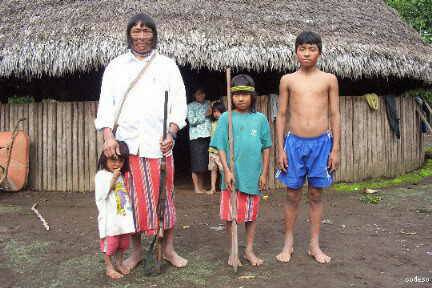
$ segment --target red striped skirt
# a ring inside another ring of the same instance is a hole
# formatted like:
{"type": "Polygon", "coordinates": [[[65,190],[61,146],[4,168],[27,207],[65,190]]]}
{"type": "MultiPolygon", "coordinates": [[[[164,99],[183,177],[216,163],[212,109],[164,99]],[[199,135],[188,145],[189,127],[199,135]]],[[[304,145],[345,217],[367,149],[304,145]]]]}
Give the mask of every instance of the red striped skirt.
{"type": "MultiPolygon", "coordinates": [[[[158,202],[159,198],[160,176],[160,159],[145,158],[134,155],[130,155],[129,160],[130,170],[127,175],[126,180],[132,204],[136,232],[143,232],[147,235],[155,235],[159,226],[159,219],[157,213],[158,202]]],[[[166,188],[166,197],[163,226],[164,230],[173,228],[176,221],[176,212],[174,204],[174,165],[173,156],[171,155],[166,157],[166,176],[165,180],[166,188]]]]}
{"type": "MultiPolygon", "coordinates": [[[[237,223],[241,223],[245,222],[256,221],[259,211],[260,195],[252,195],[244,193],[237,191],[237,223]]],[[[231,212],[231,190],[227,189],[221,192],[220,211],[220,216],[222,220],[227,221],[232,221],[231,212]]]]}

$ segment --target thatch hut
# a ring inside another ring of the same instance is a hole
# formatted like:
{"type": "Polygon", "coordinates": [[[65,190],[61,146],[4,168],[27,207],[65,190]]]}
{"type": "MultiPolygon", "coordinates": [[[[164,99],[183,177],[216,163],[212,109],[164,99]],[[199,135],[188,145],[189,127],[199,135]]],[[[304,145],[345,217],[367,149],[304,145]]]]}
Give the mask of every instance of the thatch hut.
{"type": "MultiPolygon", "coordinates": [[[[40,102],[28,104],[0,104],[0,130],[8,130],[20,115],[29,118],[24,127],[32,138],[30,188],[59,191],[90,191],[93,187],[94,164],[100,147],[101,139],[94,131],[92,120],[96,110],[101,75],[104,66],[113,58],[126,50],[124,30],[127,19],[138,11],[145,11],[157,20],[160,37],[159,50],[177,60],[189,90],[198,82],[206,84],[212,99],[224,94],[223,70],[229,66],[238,71],[248,71],[256,78],[258,89],[263,94],[276,93],[279,75],[295,70],[296,64],[293,43],[296,35],[305,28],[319,32],[323,36],[324,50],[320,64],[321,68],[338,76],[341,88],[341,109],[343,126],[342,143],[342,166],[337,175],[338,180],[351,181],[380,176],[394,176],[419,167],[423,161],[422,137],[414,99],[400,96],[404,90],[432,83],[432,47],[422,42],[418,33],[403,22],[394,10],[380,0],[360,1],[277,1],[271,0],[249,1],[200,1],[195,0],[129,1],[1,1],[2,23],[0,27],[0,100],[4,103],[9,96],[32,96],[38,101],[43,99],[66,100],[70,102],[40,102]],[[401,140],[394,137],[388,126],[383,100],[380,96],[380,109],[376,112],[371,111],[361,96],[368,92],[396,95],[401,132],[401,140]]],[[[258,108],[267,114],[272,125],[270,98],[261,96],[258,108]]],[[[277,187],[272,176],[270,184],[277,187]]]]}

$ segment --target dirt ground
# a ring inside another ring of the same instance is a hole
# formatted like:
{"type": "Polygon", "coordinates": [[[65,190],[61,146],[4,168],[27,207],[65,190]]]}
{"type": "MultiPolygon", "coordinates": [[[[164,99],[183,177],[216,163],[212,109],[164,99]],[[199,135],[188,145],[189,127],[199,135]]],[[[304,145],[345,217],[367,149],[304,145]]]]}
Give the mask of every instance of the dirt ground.
{"type": "MultiPolygon", "coordinates": [[[[432,177],[417,185],[385,189],[378,193],[382,199],[377,205],[361,201],[362,194],[328,191],[324,197],[326,205],[321,241],[323,249],[333,257],[330,265],[319,265],[306,255],[308,239],[307,204],[304,200],[296,228],[295,253],[289,265],[278,263],[274,257],[281,249],[283,233],[282,208],[285,191],[271,191],[268,200],[262,202],[256,239],[256,251],[266,262],[259,268],[244,265],[236,275],[226,264],[227,255],[225,231],[220,230],[221,223],[218,216],[218,195],[194,195],[189,184],[177,184],[176,197],[178,216],[176,243],[178,252],[189,259],[188,268],[176,269],[165,263],[161,276],[145,277],[141,266],[120,281],[110,281],[104,274],[103,258],[98,251],[98,239],[96,219],[96,209],[92,194],[25,191],[18,193],[0,193],[0,287],[237,287],[432,287],[432,216],[432,177]],[[51,230],[46,232],[30,208],[36,200],[42,200],[39,209],[49,223],[51,230]],[[427,280],[420,277],[430,278],[431,283],[418,283],[427,280]]],[[[244,227],[239,228],[240,252],[244,247],[244,227]]]]}

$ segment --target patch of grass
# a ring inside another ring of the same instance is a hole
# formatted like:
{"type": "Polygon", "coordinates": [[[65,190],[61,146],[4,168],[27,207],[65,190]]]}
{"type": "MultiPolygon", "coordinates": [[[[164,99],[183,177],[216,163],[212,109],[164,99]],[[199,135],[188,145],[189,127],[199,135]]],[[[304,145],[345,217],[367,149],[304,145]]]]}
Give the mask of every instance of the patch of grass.
{"type": "Polygon", "coordinates": [[[345,191],[350,192],[361,191],[366,188],[377,189],[383,188],[405,184],[416,184],[423,180],[425,177],[432,176],[432,159],[427,159],[423,167],[418,170],[414,171],[392,179],[385,179],[383,178],[373,179],[361,182],[353,183],[340,183],[333,185],[333,189],[337,191],[345,191]]]}
{"type": "Polygon", "coordinates": [[[24,207],[8,204],[9,205],[4,204],[0,204],[0,214],[15,213],[20,212],[25,209],[22,208],[24,207]]]}
{"type": "Polygon", "coordinates": [[[42,261],[44,256],[45,256],[49,246],[52,245],[52,242],[48,242],[34,241],[29,244],[27,244],[11,239],[7,243],[4,249],[5,254],[7,255],[8,261],[7,265],[18,273],[24,273],[32,270],[38,266],[42,261]]]}
{"type": "Polygon", "coordinates": [[[56,279],[51,282],[49,288],[59,287],[91,287],[92,283],[96,283],[100,280],[105,278],[105,268],[104,264],[100,262],[99,258],[92,254],[87,255],[83,255],[69,259],[63,262],[58,266],[56,267],[57,273],[56,279]]]}
{"type": "Polygon", "coordinates": [[[416,208],[416,213],[427,214],[432,214],[432,209],[422,208],[418,208],[417,210],[416,208]]]}
{"type": "Polygon", "coordinates": [[[193,287],[206,287],[207,282],[208,278],[212,275],[212,271],[215,269],[216,265],[213,263],[208,262],[201,259],[193,259],[195,260],[183,269],[176,269],[170,272],[167,276],[172,279],[168,282],[175,281],[181,281],[189,284],[193,287]]]}
{"type": "MultiPolygon", "coordinates": [[[[131,277],[128,276],[128,283],[133,285],[129,287],[144,287],[141,285],[145,284],[145,287],[168,287],[172,288],[189,287],[208,287],[209,283],[209,279],[214,273],[222,264],[218,261],[209,261],[201,255],[202,251],[198,250],[190,254],[185,254],[184,256],[189,259],[194,259],[190,261],[186,267],[179,269],[172,267],[167,263],[163,263],[162,272],[160,275],[146,276],[142,267],[138,267],[133,271],[131,277]]],[[[125,283],[121,285],[113,284],[113,287],[124,287],[125,283]]]]}
{"type": "Polygon", "coordinates": [[[364,203],[371,204],[378,204],[382,199],[382,197],[378,195],[370,195],[366,194],[368,195],[363,195],[360,197],[360,201],[364,203]]]}
{"type": "Polygon", "coordinates": [[[16,95],[14,96],[8,97],[8,103],[11,104],[22,104],[31,103],[35,102],[35,99],[33,97],[27,96],[16,96],[16,95]]]}
{"type": "Polygon", "coordinates": [[[426,148],[425,151],[425,158],[428,159],[432,159],[432,146],[430,146],[426,148]]]}

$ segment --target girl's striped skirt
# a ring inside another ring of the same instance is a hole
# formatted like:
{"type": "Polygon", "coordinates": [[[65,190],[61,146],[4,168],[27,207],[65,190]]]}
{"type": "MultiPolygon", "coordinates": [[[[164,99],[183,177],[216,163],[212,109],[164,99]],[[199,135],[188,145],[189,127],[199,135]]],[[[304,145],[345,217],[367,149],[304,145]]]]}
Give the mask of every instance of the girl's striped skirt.
{"type": "MultiPolygon", "coordinates": [[[[256,221],[259,211],[260,195],[252,195],[237,191],[237,223],[241,223],[245,222],[256,221]]],[[[220,211],[220,216],[222,220],[227,221],[232,221],[231,212],[231,190],[227,189],[221,192],[220,211]]]]}

